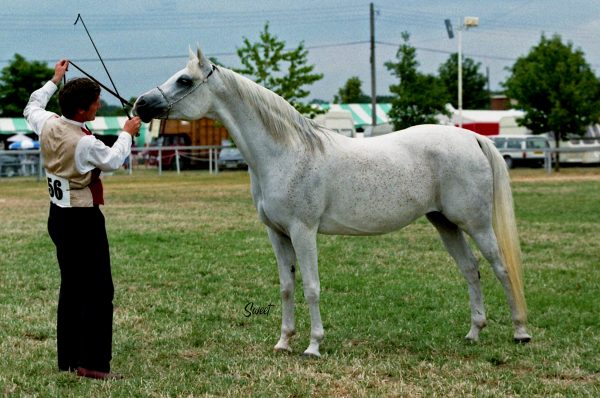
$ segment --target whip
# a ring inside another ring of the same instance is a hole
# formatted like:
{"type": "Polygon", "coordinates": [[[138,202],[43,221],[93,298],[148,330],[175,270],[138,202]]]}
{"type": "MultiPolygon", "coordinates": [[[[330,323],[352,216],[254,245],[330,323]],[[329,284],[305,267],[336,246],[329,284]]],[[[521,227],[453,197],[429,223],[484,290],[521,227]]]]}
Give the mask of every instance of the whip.
{"type": "Polygon", "coordinates": [[[89,78],[101,86],[101,87],[114,96],[121,102],[121,105],[128,119],[132,119],[126,107],[126,106],[133,107],[131,103],[123,98],[119,93],[117,88],[97,48],[80,14],[78,14],[77,18],[74,24],[75,26],[80,20],[93,46],[112,85],[114,91],[108,88],[96,79],[76,65],[73,62],[69,61],[69,64],[73,65],[77,69],[89,78]]]}

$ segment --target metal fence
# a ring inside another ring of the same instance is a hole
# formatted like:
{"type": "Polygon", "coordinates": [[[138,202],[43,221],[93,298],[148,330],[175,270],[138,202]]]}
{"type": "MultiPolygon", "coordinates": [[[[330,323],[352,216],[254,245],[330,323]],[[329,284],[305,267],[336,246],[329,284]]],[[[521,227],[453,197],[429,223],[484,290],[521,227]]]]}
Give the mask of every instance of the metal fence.
{"type": "MultiPolygon", "coordinates": [[[[565,153],[580,153],[595,152],[600,151],[600,144],[595,146],[576,147],[556,148],[548,148],[544,149],[544,168],[549,176],[552,172],[552,165],[556,158],[555,154],[558,153],[562,154],[565,153]]],[[[560,163],[563,164],[563,162],[560,163]]]]}
{"type": "MultiPolygon", "coordinates": [[[[157,146],[155,147],[132,148],[131,154],[126,160],[123,166],[131,174],[137,169],[143,168],[147,169],[156,168],[159,175],[162,175],[165,164],[178,174],[181,172],[183,164],[204,163],[211,174],[219,173],[218,160],[218,155],[223,146],[157,146]]],[[[0,178],[19,176],[36,176],[39,181],[44,177],[43,162],[39,148],[38,150],[0,150],[0,178]]]]}
{"type": "MultiPolygon", "coordinates": [[[[163,174],[163,163],[168,159],[170,168],[180,174],[182,167],[182,159],[192,162],[204,162],[208,164],[208,169],[211,174],[218,174],[219,170],[218,163],[218,155],[223,146],[158,146],[154,147],[132,148],[132,152],[123,165],[131,175],[136,168],[156,168],[159,175],[163,174]]],[[[36,176],[39,181],[44,177],[43,163],[41,157],[40,150],[0,150],[0,178],[16,176],[36,176]]],[[[556,153],[575,153],[600,151],[600,146],[589,146],[578,148],[551,148],[539,149],[544,151],[544,167],[548,174],[552,174],[552,164],[556,153]]],[[[509,149],[500,149],[500,153],[512,151],[509,149]]]]}
{"type": "Polygon", "coordinates": [[[218,155],[223,146],[157,146],[155,147],[132,148],[132,153],[125,162],[126,167],[131,175],[135,167],[145,167],[147,168],[156,166],[159,174],[161,176],[166,162],[171,169],[180,174],[184,160],[186,164],[202,162],[208,164],[208,169],[211,174],[218,174],[218,155]]]}
{"type": "Polygon", "coordinates": [[[43,172],[40,160],[40,150],[11,150],[7,151],[0,151],[0,177],[25,176],[38,176],[38,179],[41,178],[43,172]]]}

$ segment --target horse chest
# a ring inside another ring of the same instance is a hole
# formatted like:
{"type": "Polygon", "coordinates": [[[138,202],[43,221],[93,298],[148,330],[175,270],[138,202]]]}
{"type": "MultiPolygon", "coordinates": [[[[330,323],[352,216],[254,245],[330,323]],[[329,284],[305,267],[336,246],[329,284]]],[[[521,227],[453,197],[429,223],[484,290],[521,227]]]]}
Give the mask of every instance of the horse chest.
{"type": "Polygon", "coordinates": [[[318,200],[319,195],[314,191],[310,190],[304,190],[304,195],[288,184],[277,184],[277,186],[261,187],[253,187],[253,196],[259,219],[267,226],[276,230],[287,234],[291,224],[299,221],[307,225],[316,224],[323,209],[322,201],[318,200]]]}

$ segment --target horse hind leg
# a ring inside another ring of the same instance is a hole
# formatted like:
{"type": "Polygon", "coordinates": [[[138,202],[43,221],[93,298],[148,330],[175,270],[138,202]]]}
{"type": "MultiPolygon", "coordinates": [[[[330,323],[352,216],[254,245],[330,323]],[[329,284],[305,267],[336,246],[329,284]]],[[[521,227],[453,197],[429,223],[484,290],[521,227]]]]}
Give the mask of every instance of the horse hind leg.
{"type": "Polygon", "coordinates": [[[269,237],[276,256],[278,267],[280,283],[280,289],[282,305],[282,312],[281,335],[277,344],[275,345],[274,350],[282,352],[291,352],[290,340],[295,334],[294,296],[295,286],[295,275],[296,257],[293,247],[289,238],[270,228],[267,228],[269,237]]]}
{"type": "Polygon", "coordinates": [[[447,250],[456,262],[468,285],[471,313],[471,326],[469,331],[465,338],[471,341],[478,341],[480,332],[486,325],[486,318],[479,277],[479,264],[467,242],[463,233],[458,226],[447,219],[442,213],[436,212],[426,214],[428,219],[438,231],[447,250]]]}
{"type": "Polygon", "coordinates": [[[482,255],[490,262],[496,276],[502,284],[511,312],[515,329],[514,338],[515,342],[520,343],[526,343],[530,341],[531,337],[526,330],[526,316],[523,310],[520,310],[517,304],[515,296],[513,292],[506,268],[501,257],[495,233],[491,226],[475,231],[469,231],[469,233],[476,243],[481,251],[482,255]]]}

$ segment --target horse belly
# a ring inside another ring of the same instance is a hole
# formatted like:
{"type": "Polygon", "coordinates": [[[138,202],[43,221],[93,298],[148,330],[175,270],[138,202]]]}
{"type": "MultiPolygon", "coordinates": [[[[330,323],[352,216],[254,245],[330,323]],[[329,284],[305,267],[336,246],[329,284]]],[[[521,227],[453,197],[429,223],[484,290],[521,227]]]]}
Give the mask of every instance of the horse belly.
{"type": "Polygon", "coordinates": [[[398,219],[394,220],[386,219],[382,219],[378,220],[374,219],[366,220],[343,220],[331,218],[324,216],[319,226],[318,232],[322,234],[337,235],[347,235],[364,236],[385,234],[402,228],[408,225],[414,221],[414,219],[398,219]]]}
{"type": "Polygon", "coordinates": [[[323,234],[364,235],[375,235],[388,233],[404,227],[410,224],[418,218],[428,212],[436,210],[435,205],[427,200],[417,201],[413,198],[400,196],[391,201],[384,198],[372,198],[368,200],[349,202],[351,201],[340,201],[328,208],[323,214],[321,218],[318,231],[323,234]]]}
{"type": "Polygon", "coordinates": [[[325,234],[371,235],[387,233],[402,228],[428,212],[436,210],[437,186],[430,167],[421,156],[420,162],[411,161],[401,149],[389,146],[370,151],[354,152],[347,156],[339,157],[336,163],[332,163],[331,175],[336,177],[328,180],[327,189],[327,205],[320,221],[319,232],[325,234]]]}

